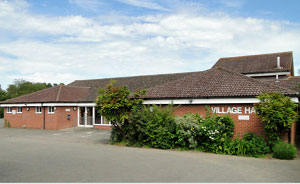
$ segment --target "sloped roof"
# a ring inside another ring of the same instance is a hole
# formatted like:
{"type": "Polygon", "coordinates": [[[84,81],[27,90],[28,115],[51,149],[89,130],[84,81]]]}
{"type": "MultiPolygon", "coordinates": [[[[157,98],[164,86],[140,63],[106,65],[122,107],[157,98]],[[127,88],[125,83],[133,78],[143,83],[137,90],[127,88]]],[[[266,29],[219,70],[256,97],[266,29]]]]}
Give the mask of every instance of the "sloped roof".
{"type": "Polygon", "coordinates": [[[299,87],[300,81],[300,76],[292,76],[294,77],[290,77],[286,80],[279,80],[278,82],[274,81],[264,81],[265,83],[272,84],[287,88],[293,90],[300,92],[300,85],[299,87]]]}
{"type": "Polygon", "coordinates": [[[0,102],[2,104],[22,103],[26,103],[57,102],[79,102],[88,97],[89,95],[89,88],[85,87],[75,87],[59,85],[60,86],[57,86],[38,91],[30,94],[25,95],[11,99],[5,100],[7,101],[0,102]]]}
{"type": "Polygon", "coordinates": [[[179,98],[197,98],[238,97],[255,97],[259,95],[263,92],[278,92],[284,94],[284,95],[295,96],[298,94],[297,92],[289,89],[280,87],[275,85],[265,83],[260,81],[232,71],[219,67],[214,67],[212,69],[186,76],[177,80],[173,81],[148,89],[144,99],[156,99],[179,98]]]}
{"type": "Polygon", "coordinates": [[[293,74],[293,54],[290,50],[290,52],[283,52],[267,54],[255,55],[232,57],[220,58],[217,62],[212,68],[218,67],[222,67],[239,73],[246,74],[264,73],[279,72],[292,72],[292,76],[293,74]],[[277,69],[277,56],[280,56],[280,63],[281,69],[277,69]]]}
{"type": "Polygon", "coordinates": [[[100,88],[104,88],[108,85],[111,80],[115,80],[116,82],[115,86],[128,86],[129,90],[133,92],[134,92],[141,89],[146,89],[152,87],[181,78],[192,74],[197,73],[198,72],[188,72],[186,73],[180,73],[166,74],[150,75],[136,76],[130,77],[108,78],[103,79],[83,80],[77,80],[67,85],[70,86],[90,87],[90,95],[85,99],[83,100],[90,101],[95,101],[97,96],[98,96],[98,89],[100,88]]]}

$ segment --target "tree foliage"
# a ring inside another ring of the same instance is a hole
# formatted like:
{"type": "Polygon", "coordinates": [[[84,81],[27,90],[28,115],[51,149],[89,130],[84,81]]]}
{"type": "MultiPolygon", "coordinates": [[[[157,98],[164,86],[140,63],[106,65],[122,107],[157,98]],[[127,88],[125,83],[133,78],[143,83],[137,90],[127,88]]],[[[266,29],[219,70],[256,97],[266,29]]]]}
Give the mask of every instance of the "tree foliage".
{"type": "Polygon", "coordinates": [[[111,121],[111,122],[115,129],[116,129],[123,134],[123,128],[124,124],[128,123],[129,116],[132,111],[135,110],[141,109],[143,105],[143,100],[139,97],[141,97],[141,95],[145,94],[145,90],[142,90],[135,92],[132,96],[130,91],[127,86],[115,86],[115,81],[111,81],[107,86],[108,87],[99,89],[99,95],[96,101],[96,105],[98,110],[98,113],[104,116],[107,120],[111,121]]]}
{"type": "Polygon", "coordinates": [[[274,142],[280,139],[291,127],[292,123],[296,120],[297,116],[296,110],[297,106],[297,104],[293,103],[290,98],[278,93],[263,93],[258,97],[260,101],[261,102],[255,105],[255,109],[258,114],[258,115],[264,124],[264,129],[269,139],[269,141],[274,142]]]}
{"type": "MultiPolygon", "coordinates": [[[[7,94],[8,98],[13,98],[27,94],[38,91],[43,89],[52,87],[52,84],[50,83],[35,83],[23,80],[24,79],[16,79],[18,80],[14,80],[14,83],[9,85],[7,89],[7,94]]],[[[54,85],[55,87],[55,84],[54,85]]]]}
{"type": "MultiPolygon", "coordinates": [[[[0,101],[3,101],[8,99],[13,98],[20,96],[38,91],[43,89],[53,87],[51,86],[56,86],[57,84],[43,83],[35,83],[23,80],[24,79],[16,79],[13,84],[10,84],[6,91],[1,89],[1,85],[0,88],[0,101]]],[[[0,108],[0,118],[3,118],[3,108],[0,108]]]]}

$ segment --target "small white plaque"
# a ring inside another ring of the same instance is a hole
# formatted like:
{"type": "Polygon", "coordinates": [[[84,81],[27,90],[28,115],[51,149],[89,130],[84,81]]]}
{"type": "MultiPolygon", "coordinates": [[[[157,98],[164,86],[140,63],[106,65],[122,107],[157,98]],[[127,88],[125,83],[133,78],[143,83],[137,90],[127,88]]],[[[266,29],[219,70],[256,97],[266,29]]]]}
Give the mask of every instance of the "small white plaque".
{"type": "Polygon", "coordinates": [[[16,114],[16,110],[12,110],[12,114],[16,114]]]}
{"type": "Polygon", "coordinates": [[[238,120],[250,120],[250,119],[249,115],[239,115],[238,118],[238,120]]]}
{"type": "Polygon", "coordinates": [[[70,112],[70,109],[67,109],[64,111],[69,112],[70,112]]]}

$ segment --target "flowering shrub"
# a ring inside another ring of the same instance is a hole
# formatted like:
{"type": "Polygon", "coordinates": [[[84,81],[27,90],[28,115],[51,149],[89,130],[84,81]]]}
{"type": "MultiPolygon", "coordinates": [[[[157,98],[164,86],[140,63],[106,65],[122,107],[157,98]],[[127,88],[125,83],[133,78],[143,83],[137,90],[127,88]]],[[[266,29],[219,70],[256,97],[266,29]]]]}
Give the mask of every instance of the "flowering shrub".
{"type": "Polygon", "coordinates": [[[198,142],[199,142],[198,146],[200,150],[212,152],[217,153],[223,153],[224,151],[224,144],[226,139],[230,139],[233,135],[234,127],[234,123],[231,117],[227,116],[217,116],[213,115],[206,118],[206,119],[202,124],[201,122],[200,131],[200,135],[198,138],[198,142]]]}
{"type": "Polygon", "coordinates": [[[175,143],[176,147],[182,148],[185,149],[189,149],[187,148],[193,149],[198,147],[198,143],[200,132],[200,124],[203,123],[204,119],[202,118],[197,114],[187,114],[182,117],[177,117],[176,120],[176,136],[175,143]]]}

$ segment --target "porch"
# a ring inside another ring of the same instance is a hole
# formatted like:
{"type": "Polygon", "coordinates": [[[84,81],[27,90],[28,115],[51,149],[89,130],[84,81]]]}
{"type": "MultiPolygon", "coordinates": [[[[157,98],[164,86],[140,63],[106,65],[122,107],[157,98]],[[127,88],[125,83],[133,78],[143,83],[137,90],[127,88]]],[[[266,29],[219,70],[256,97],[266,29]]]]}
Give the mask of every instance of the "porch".
{"type": "Polygon", "coordinates": [[[100,114],[96,112],[96,107],[94,106],[87,106],[83,107],[78,107],[78,111],[77,126],[80,127],[90,128],[94,127],[98,128],[103,127],[103,129],[110,129],[111,125],[110,121],[108,121],[104,116],[98,115],[100,114]]]}

